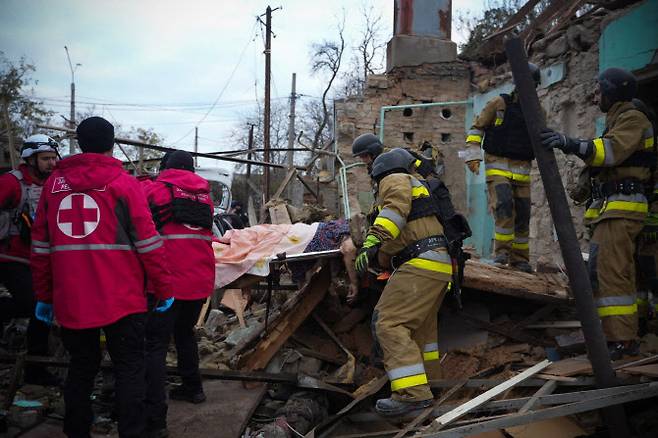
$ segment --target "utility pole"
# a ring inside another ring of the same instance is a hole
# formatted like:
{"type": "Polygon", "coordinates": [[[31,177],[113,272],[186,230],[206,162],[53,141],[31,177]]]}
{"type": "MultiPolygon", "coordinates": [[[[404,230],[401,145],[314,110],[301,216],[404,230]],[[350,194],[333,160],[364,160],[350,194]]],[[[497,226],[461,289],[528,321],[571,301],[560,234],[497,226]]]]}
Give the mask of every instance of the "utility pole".
{"type": "MultiPolygon", "coordinates": [[[[287,153],[288,171],[289,172],[293,169],[294,163],[294,155],[295,125],[295,116],[296,94],[296,73],[292,73],[292,81],[290,103],[289,125],[288,132],[288,149],[287,153]]],[[[292,200],[293,190],[294,185],[292,180],[288,185],[287,189],[288,193],[288,199],[292,200]]]]}
{"type": "MultiPolygon", "coordinates": [[[[253,139],[254,125],[250,123],[249,127],[248,142],[248,150],[251,152],[248,152],[248,160],[251,160],[252,156],[251,150],[253,149],[253,139]]],[[[246,179],[247,183],[245,189],[245,199],[249,199],[249,190],[250,186],[248,181],[250,180],[251,176],[251,164],[247,164],[246,179]]]]}
{"type": "MultiPolygon", "coordinates": [[[[198,151],[198,127],[199,126],[195,127],[194,150],[194,152],[197,153],[198,151]]],[[[198,166],[198,162],[197,157],[195,154],[194,161],[194,166],[196,167],[198,166]]]]}
{"type": "MultiPolygon", "coordinates": [[[[265,59],[265,81],[264,104],[264,161],[269,162],[270,158],[270,87],[271,65],[271,20],[272,10],[269,5],[266,10],[266,30],[265,59]]],[[[268,202],[270,197],[270,173],[268,168],[264,168],[264,196],[265,202],[268,202]]]]}
{"type": "MultiPolygon", "coordinates": [[[[68,48],[64,46],[66,53],[71,73],[71,82],[70,86],[71,94],[70,110],[69,127],[74,130],[76,129],[75,110],[75,82],[74,75],[76,68],[82,65],[80,63],[76,63],[74,67],[71,61],[68,48]]],[[[75,137],[73,134],[69,136],[69,154],[71,155],[75,153],[76,142],[75,141],[75,137]]]]}

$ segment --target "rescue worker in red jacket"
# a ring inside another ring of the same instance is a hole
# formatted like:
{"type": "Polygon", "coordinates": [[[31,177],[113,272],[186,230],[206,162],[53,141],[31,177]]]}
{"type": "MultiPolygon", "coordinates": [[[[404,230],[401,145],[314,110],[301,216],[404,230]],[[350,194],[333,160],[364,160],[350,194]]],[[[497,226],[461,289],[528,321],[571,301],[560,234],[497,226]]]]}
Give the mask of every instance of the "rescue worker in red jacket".
{"type": "MultiPolygon", "coordinates": [[[[57,141],[42,133],[28,137],[21,148],[21,158],[25,161],[18,168],[0,176],[0,280],[9,290],[11,297],[0,301],[0,333],[2,333],[4,324],[13,318],[30,317],[27,333],[27,346],[28,354],[37,355],[49,355],[48,342],[49,326],[34,317],[35,302],[29,262],[30,252],[31,229],[44,181],[52,172],[59,157],[57,141]]],[[[58,379],[42,367],[28,365],[25,369],[24,382],[42,385],[58,385],[58,379]]]]}
{"type": "Polygon", "coordinates": [[[32,232],[32,259],[34,286],[37,299],[36,316],[44,322],[51,323],[54,316],[61,326],[62,340],[71,357],[64,393],[65,407],[64,432],[70,437],[89,437],[93,416],[90,397],[101,360],[100,329],[104,331],[107,347],[114,366],[119,437],[143,437],[145,429],[144,400],[144,358],[147,303],[145,288],[147,276],[159,301],[155,311],[165,311],[172,305],[170,274],[167,267],[164,244],[153,223],[146,199],[138,182],[123,170],[121,161],[112,158],[114,127],[102,117],[91,117],[81,122],[77,129],[77,137],[82,153],[62,160],[45,184],[32,232]]]}
{"type": "Polygon", "coordinates": [[[170,399],[199,403],[205,401],[199,370],[199,358],[194,329],[204,302],[214,289],[215,270],[214,255],[212,248],[212,216],[213,208],[208,181],[194,173],[194,162],[191,154],[184,151],[175,151],[168,158],[163,169],[154,182],[144,187],[156,226],[164,241],[172,275],[172,291],[176,300],[168,312],[151,316],[147,325],[147,366],[146,377],[147,385],[146,398],[147,428],[152,436],[167,436],[166,429],[167,402],[165,393],[166,379],[166,357],[172,332],[177,351],[178,369],[183,383],[169,392],[170,399]]]}

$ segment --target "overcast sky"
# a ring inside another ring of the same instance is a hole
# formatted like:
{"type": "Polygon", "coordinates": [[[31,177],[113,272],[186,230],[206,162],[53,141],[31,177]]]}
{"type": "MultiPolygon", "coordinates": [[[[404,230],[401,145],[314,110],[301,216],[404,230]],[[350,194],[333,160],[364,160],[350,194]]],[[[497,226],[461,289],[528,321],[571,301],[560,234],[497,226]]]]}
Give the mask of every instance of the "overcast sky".
{"type": "MultiPolygon", "coordinates": [[[[16,61],[22,56],[36,67],[34,94],[58,114],[69,115],[70,72],[64,47],[68,45],[73,63],[80,63],[75,75],[78,110],[85,111],[88,104],[94,103],[98,114],[125,127],[133,126],[154,129],[165,137],[167,145],[192,150],[194,126],[199,125],[199,150],[206,152],[232,149],[230,134],[263,94],[264,56],[263,30],[255,17],[264,13],[269,2],[262,0],[189,0],[185,2],[169,0],[114,0],[110,2],[95,0],[0,0],[0,49],[10,59],[16,61]]],[[[272,84],[272,100],[286,100],[290,93],[291,73],[297,72],[297,92],[309,99],[319,97],[322,89],[322,79],[310,77],[309,52],[312,43],[335,38],[337,21],[346,10],[346,39],[353,44],[357,41],[360,29],[360,4],[371,5],[383,16],[383,35],[386,42],[392,36],[393,0],[338,0],[326,1],[282,0],[269,5],[283,8],[273,13],[272,84]]],[[[453,10],[480,10],[482,2],[474,0],[453,0],[453,10]]]]}

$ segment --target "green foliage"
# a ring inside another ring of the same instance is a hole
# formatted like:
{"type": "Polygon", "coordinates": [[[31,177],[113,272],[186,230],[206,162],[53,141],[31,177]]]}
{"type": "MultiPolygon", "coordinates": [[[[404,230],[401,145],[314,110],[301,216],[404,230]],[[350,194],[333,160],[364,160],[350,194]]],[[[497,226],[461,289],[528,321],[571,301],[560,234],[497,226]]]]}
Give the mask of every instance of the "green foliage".
{"type": "Polygon", "coordinates": [[[7,58],[4,53],[0,51],[0,105],[7,105],[15,137],[24,137],[35,133],[35,124],[46,123],[53,113],[43,107],[43,103],[32,97],[33,91],[32,86],[37,83],[31,76],[36,70],[34,65],[26,63],[23,57],[16,63],[7,58]]]}

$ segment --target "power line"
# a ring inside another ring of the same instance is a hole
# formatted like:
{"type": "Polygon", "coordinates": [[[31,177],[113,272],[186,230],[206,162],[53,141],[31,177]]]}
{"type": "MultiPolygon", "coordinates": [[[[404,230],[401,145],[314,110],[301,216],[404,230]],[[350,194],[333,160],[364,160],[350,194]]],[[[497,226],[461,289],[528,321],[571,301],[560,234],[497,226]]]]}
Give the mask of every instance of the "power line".
{"type": "MultiPolygon", "coordinates": [[[[221,91],[213,103],[213,104],[199,121],[196,125],[199,125],[204,122],[207,117],[213,110],[223,95],[225,91],[230,83],[242,60],[247,48],[250,44],[254,33],[256,28],[257,22],[255,22],[250,32],[250,35],[247,42],[243,48],[238,60],[234,68],[221,91]]],[[[171,145],[175,145],[188,136],[194,131],[194,128],[191,130],[171,145]]]]}

